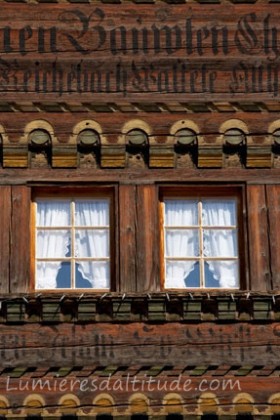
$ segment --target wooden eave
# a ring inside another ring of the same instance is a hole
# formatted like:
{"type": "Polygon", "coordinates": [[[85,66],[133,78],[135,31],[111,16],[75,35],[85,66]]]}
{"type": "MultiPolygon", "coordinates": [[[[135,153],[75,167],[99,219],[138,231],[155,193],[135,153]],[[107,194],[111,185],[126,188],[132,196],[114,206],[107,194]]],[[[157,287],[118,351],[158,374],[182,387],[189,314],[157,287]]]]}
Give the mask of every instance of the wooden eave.
{"type": "MultiPolygon", "coordinates": [[[[174,169],[230,169],[237,168],[280,169],[280,146],[275,143],[270,126],[279,124],[280,101],[262,103],[244,102],[217,102],[167,103],[145,102],[133,103],[127,102],[107,103],[21,102],[13,103],[0,102],[0,117],[2,144],[0,146],[3,158],[1,164],[4,169],[15,168],[50,168],[124,169],[133,167],[134,161],[129,161],[125,127],[129,123],[134,128],[150,127],[150,132],[147,136],[147,144],[138,148],[134,146],[133,155],[144,152],[146,156],[141,169],[169,168],[174,169]],[[34,149],[33,158],[30,145],[28,127],[39,128],[42,120],[47,120],[51,129],[51,141],[48,147],[48,161],[42,156],[38,156],[45,151],[39,148],[34,149]],[[74,127],[81,123],[86,125],[86,121],[93,121],[101,127],[100,142],[91,149],[90,147],[83,151],[78,146],[78,132],[74,132],[74,127]],[[226,147],[221,126],[228,121],[233,121],[231,128],[235,128],[236,121],[249,128],[246,132],[247,141],[239,147],[226,147]],[[184,123],[187,128],[190,120],[198,126],[197,142],[191,146],[177,144],[176,133],[171,133],[171,127],[175,124],[184,123]],[[98,152],[100,159],[95,163],[91,156],[93,149],[98,152]],[[68,118],[60,118],[62,114],[68,118]],[[139,127],[139,121],[143,126],[139,127]]],[[[137,171],[142,165],[136,162],[137,171]]]]}

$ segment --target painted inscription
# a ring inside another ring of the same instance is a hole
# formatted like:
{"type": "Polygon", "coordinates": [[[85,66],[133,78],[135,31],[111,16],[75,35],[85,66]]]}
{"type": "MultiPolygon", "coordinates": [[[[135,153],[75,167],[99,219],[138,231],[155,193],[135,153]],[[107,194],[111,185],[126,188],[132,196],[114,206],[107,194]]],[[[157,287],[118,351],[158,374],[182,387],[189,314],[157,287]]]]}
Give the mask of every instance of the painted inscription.
{"type": "Polygon", "coordinates": [[[141,324],[119,325],[113,330],[111,324],[93,325],[85,327],[80,325],[42,326],[24,326],[20,330],[15,327],[13,332],[8,325],[7,330],[3,326],[0,341],[0,354],[3,367],[16,366],[48,365],[54,361],[59,364],[76,364],[82,366],[85,359],[89,363],[98,363],[106,365],[112,363],[119,365],[130,365],[136,358],[139,364],[154,363],[172,364],[176,361],[181,360],[182,364],[186,363],[196,365],[203,359],[206,364],[233,364],[237,362],[241,364],[252,363],[259,365],[265,365],[268,361],[272,364],[278,364],[280,340],[273,326],[239,324],[214,326],[210,324],[198,326],[194,325],[190,326],[180,324],[164,325],[157,329],[156,334],[153,326],[147,328],[141,324]]]}
{"type": "Polygon", "coordinates": [[[32,21],[28,14],[24,25],[17,20],[15,26],[8,22],[5,26],[0,27],[0,91],[3,96],[14,93],[33,94],[55,94],[58,98],[65,94],[114,94],[120,96],[143,94],[157,94],[193,96],[207,93],[211,95],[227,93],[232,96],[243,94],[259,95],[263,93],[271,97],[279,96],[280,66],[278,59],[280,54],[280,24],[273,14],[266,11],[244,13],[234,16],[224,11],[218,21],[213,9],[207,19],[202,20],[198,4],[196,8],[187,6],[174,9],[170,7],[153,7],[149,16],[146,9],[121,6],[119,15],[113,14],[105,7],[73,8],[72,6],[50,11],[50,20],[42,20],[42,16],[35,15],[32,21]]]}

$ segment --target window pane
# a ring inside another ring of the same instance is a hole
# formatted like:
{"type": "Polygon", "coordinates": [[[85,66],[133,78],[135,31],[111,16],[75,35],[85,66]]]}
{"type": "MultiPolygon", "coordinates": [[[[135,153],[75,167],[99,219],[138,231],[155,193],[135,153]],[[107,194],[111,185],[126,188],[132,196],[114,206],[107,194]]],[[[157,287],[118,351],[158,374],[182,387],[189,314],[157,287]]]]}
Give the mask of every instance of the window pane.
{"type": "Polygon", "coordinates": [[[70,201],[47,201],[37,201],[37,226],[47,226],[45,227],[61,226],[61,227],[70,225],[70,201]]]}
{"type": "Polygon", "coordinates": [[[198,224],[198,202],[195,200],[169,200],[169,199],[165,201],[165,226],[192,226],[198,224]]]}
{"type": "Polygon", "coordinates": [[[85,229],[83,230],[76,230],[75,239],[75,256],[79,258],[89,257],[94,258],[100,258],[109,257],[109,230],[95,230],[85,229]]]}
{"type": "Polygon", "coordinates": [[[76,266],[76,288],[87,288],[92,287],[90,288],[100,289],[109,288],[110,268],[109,262],[105,261],[77,261],[76,266]]]}
{"type": "Polygon", "coordinates": [[[37,230],[37,258],[62,258],[71,256],[71,234],[69,230],[37,230]]]}
{"type": "Polygon", "coordinates": [[[236,221],[236,200],[226,200],[208,199],[206,200],[202,200],[202,224],[209,226],[235,226],[237,222],[236,221]]]}
{"type": "Polygon", "coordinates": [[[75,203],[75,226],[109,226],[109,200],[77,200],[75,203]]]}
{"type": "Polygon", "coordinates": [[[188,230],[166,230],[166,256],[171,257],[188,257],[199,256],[199,235],[197,229],[192,229],[188,230]]]}
{"type": "Polygon", "coordinates": [[[177,288],[196,287],[200,287],[199,267],[199,263],[196,261],[166,261],[166,275],[165,288],[177,288]]]}
{"type": "Polygon", "coordinates": [[[205,270],[205,287],[214,288],[212,287],[223,288],[239,288],[239,276],[238,261],[219,261],[209,261],[205,262],[204,266],[205,270]]]}
{"type": "Polygon", "coordinates": [[[36,273],[36,289],[46,289],[65,288],[69,288],[71,284],[70,262],[56,262],[49,261],[47,262],[37,262],[36,273]]]}
{"type": "Polygon", "coordinates": [[[206,257],[237,257],[237,234],[236,230],[227,229],[223,230],[218,229],[208,230],[205,229],[203,232],[203,245],[204,243],[203,255],[206,257]]]}

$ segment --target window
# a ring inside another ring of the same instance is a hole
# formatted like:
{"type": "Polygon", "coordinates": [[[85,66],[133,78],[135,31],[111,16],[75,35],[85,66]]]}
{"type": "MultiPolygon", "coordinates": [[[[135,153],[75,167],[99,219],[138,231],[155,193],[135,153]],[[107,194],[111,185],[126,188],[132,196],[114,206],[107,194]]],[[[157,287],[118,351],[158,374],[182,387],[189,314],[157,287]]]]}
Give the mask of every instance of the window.
{"type": "Polygon", "coordinates": [[[164,273],[164,287],[177,289],[194,288],[218,288],[235,289],[240,287],[240,258],[239,251],[240,245],[239,241],[240,235],[238,224],[239,206],[239,198],[235,196],[231,197],[227,196],[207,195],[187,191],[184,195],[164,195],[162,201],[164,273]]]}
{"type": "Polygon", "coordinates": [[[35,258],[34,265],[35,289],[97,289],[110,289],[110,264],[111,260],[110,241],[110,211],[111,201],[109,197],[71,196],[67,195],[56,198],[40,196],[35,198],[34,203],[35,232],[34,245],[34,252],[35,258]]]}

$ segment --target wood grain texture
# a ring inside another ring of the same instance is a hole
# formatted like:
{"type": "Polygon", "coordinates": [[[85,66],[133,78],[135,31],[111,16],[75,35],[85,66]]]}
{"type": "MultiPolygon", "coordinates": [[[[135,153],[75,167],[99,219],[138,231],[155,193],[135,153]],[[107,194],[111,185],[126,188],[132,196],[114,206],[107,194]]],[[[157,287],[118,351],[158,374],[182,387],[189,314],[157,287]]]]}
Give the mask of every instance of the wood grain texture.
{"type": "Polygon", "coordinates": [[[25,186],[14,186],[12,189],[12,201],[11,232],[10,271],[10,290],[12,293],[21,292],[26,292],[30,290],[31,283],[30,274],[30,216],[31,194],[31,189],[25,186]]]}
{"type": "Polygon", "coordinates": [[[150,169],[141,170],[121,169],[108,170],[100,169],[96,169],[92,171],[82,168],[74,170],[44,168],[36,169],[27,169],[23,171],[20,169],[0,169],[0,185],[9,185],[50,186],[61,185],[83,183],[88,184],[120,182],[129,185],[133,185],[150,184],[156,182],[168,183],[172,182],[176,183],[181,182],[186,183],[190,186],[198,182],[203,185],[206,179],[210,182],[222,183],[243,182],[254,185],[263,185],[267,184],[272,185],[278,185],[280,182],[280,168],[270,169],[252,169],[249,171],[243,168],[206,169],[186,168],[166,169],[162,170],[150,169]]]}
{"type": "Polygon", "coordinates": [[[271,273],[272,277],[272,289],[276,290],[280,290],[280,237],[279,233],[280,229],[280,186],[276,185],[267,185],[266,188],[267,198],[268,220],[268,229],[270,252],[271,273]]]}
{"type": "MultiPolygon", "coordinates": [[[[249,133],[252,133],[252,142],[249,146],[255,144],[261,146],[264,142],[264,133],[268,133],[271,123],[278,120],[278,114],[275,112],[268,112],[264,113],[256,112],[195,112],[190,113],[186,112],[188,104],[184,103],[186,107],[185,111],[172,113],[167,111],[163,112],[147,112],[139,110],[136,107],[137,112],[125,112],[125,106],[129,102],[125,100],[120,102],[118,110],[124,108],[123,112],[86,112],[45,112],[42,110],[39,112],[17,112],[16,119],[14,112],[1,112],[1,123],[4,127],[4,131],[12,145],[18,145],[19,138],[24,136],[26,125],[31,123],[39,119],[47,120],[53,129],[54,135],[57,139],[58,144],[64,147],[68,144],[71,150],[70,141],[75,125],[82,121],[93,120],[100,124],[103,136],[101,140],[102,143],[105,137],[104,145],[111,146],[121,145],[120,140],[124,126],[127,122],[140,119],[146,123],[150,128],[156,144],[159,146],[166,143],[173,124],[179,121],[184,121],[188,124],[188,119],[196,124],[204,142],[210,145],[215,143],[215,139],[219,136],[220,128],[226,121],[234,119],[241,120],[246,124],[249,133]]],[[[272,100],[269,104],[277,106],[278,102],[272,100]]],[[[69,98],[68,106],[75,105],[69,98]]],[[[20,142],[27,142],[27,137],[24,137],[20,142]]],[[[151,107],[154,105],[152,100],[149,102],[151,107]]],[[[247,94],[242,98],[247,100],[247,94]]],[[[217,109],[222,104],[218,102],[217,109]]],[[[79,104],[82,100],[82,96],[80,96],[79,104]]],[[[37,109],[41,109],[39,103],[37,109]]],[[[134,127],[137,128],[137,121],[134,127]]],[[[198,106],[203,104],[196,103],[198,106]]],[[[90,103],[88,108],[90,111],[90,103]]]]}
{"type": "Polygon", "coordinates": [[[265,185],[249,185],[247,189],[248,229],[249,255],[250,267],[251,291],[262,291],[271,289],[270,253],[269,244],[268,228],[267,207],[265,189],[265,185]]]}
{"type": "Polygon", "coordinates": [[[10,241],[11,219],[11,186],[2,186],[0,189],[0,207],[1,211],[0,224],[0,265],[1,269],[0,284],[0,289],[1,293],[8,293],[9,291],[10,260],[10,241]]]}
{"type": "Polygon", "coordinates": [[[160,286],[159,275],[159,226],[158,195],[156,185],[139,185],[137,188],[137,238],[136,242],[137,246],[136,254],[137,262],[137,291],[141,292],[146,291],[152,291],[159,290],[160,286]]]}
{"type": "Polygon", "coordinates": [[[137,286],[136,287],[137,277],[135,256],[136,248],[136,186],[128,185],[120,185],[119,190],[119,216],[120,238],[120,281],[119,290],[125,292],[135,291],[137,286]]]}
{"type": "Polygon", "coordinates": [[[265,4],[248,5],[194,4],[159,5],[138,4],[136,9],[132,4],[100,5],[42,4],[36,9],[32,4],[21,4],[16,8],[4,3],[2,13],[4,24],[0,28],[2,66],[0,70],[3,80],[2,91],[7,101],[24,100],[34,97],[38,100],[72,99],[78,101],[82,93],[84,101],[92,101],[92,94],[99,101],[106,101],[108,97],[120,100],[132,98],[134,102],[140,100],[177,101],[179,96],[185,101],[211,99],[219,100],[244,98],[259,101],[279,96],[279,64],[273,61],[279,54],[277,39],[280,29],[277,17],[278,6],[271,3],[268,11],[265,4]]]}
{"type": "Polygon", "coordinates": [[[115,365],[129,366],[138,365],[150,366],[162,364],[183,367],[187,365],[200,366],[202,360],[204,365],[257,365],[261,366],[270,365],[277,366],[279,362],[280,340],[280,323],[250,324],[246,322],[223,324],[216,324],[212,322],[206,322],[199,324],[168,323],[152,324],[142,323],[120,324],[104,323],[71,324],[67,323],[48,325],[31,324],[15,325],[2,325],[0,341],[1,367],[34,366],[46,367],[53,366],[73,366],[96,365],[102,366],[115,365]]]}

